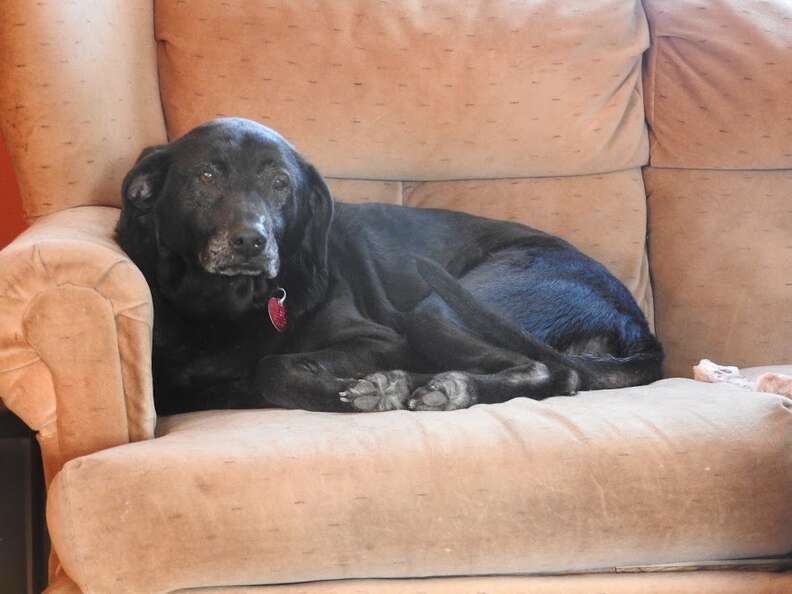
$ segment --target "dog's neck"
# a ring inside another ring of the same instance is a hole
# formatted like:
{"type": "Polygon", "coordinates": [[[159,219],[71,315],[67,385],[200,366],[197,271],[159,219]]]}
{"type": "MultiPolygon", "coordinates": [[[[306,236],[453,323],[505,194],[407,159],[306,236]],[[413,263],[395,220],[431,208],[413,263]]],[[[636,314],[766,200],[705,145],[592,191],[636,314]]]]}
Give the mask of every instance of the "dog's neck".
{"type": "Polygon", "coordinates": [[[297,321],[302,316],[312,311],[324,300],[329,288],[329,273],[326,265],[320,267],[313,262],[307,262],[303,254],[297,252],[284,260],[280,274],[276,281],[287,291],[289,298],[289,319],[297,321]]]}

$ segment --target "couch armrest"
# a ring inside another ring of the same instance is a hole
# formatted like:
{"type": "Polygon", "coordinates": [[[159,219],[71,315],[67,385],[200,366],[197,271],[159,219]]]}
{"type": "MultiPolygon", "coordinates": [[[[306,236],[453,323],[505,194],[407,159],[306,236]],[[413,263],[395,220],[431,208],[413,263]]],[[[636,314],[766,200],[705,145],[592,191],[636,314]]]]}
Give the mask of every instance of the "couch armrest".
{"type": "Polygon", "coordinates": [[[38,434],[44,460],[47,483],[66,461],[78,456],[128,442],[153,437],[155,421],[151,372],[151,350],[153,311],[150,292],[141,272],[112,238],[120,210],[106,207],[78,207],[43,217],[0,253],[0,399],[38,434]]]}

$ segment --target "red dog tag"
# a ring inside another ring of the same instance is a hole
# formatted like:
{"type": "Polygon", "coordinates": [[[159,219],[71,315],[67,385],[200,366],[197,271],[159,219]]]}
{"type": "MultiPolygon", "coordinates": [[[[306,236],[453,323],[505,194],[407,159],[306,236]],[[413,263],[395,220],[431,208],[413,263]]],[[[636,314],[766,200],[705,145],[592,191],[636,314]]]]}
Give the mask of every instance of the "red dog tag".
{"type": "Polygon", "coordinates": [[[268,299],[268,311],[269,317],[273,326],[277,332],[282,333],[286,330],[288,321],[287,320],[287,312],[285,304],[286,296],[286,291],[280,287],[277,292],[282,294],[280,297],[273,296],[268,299]]]}

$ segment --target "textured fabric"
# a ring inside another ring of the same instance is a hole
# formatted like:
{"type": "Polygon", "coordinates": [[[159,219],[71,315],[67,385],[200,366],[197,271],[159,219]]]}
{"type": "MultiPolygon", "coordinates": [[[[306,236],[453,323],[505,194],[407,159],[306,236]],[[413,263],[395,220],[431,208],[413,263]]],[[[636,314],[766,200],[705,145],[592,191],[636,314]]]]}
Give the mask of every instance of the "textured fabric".
{"type": "Polygon", "coordinates": [[[0,5],[0,127],[15,168],[26,216],[31,219],[71,206],[92,204],[120,205],[119,190],[122,178],[144,146],[163,142],[165,133],[157,80],[155,43],[152,32],[152,2],[143,0],[81,0],[77,2],[32,2],[28,0],[4,0],[0,5]]]}
{"type": "Polygon", "coordinates": [[[792,171],[762,172],[673,170],[648,168],[645,173],[649,203],[650,255],[655,295],[656,328],[667,354],[665,372],[669,375],[690,376],[692,366],[703,358],[741,367],[792,362],[792,207],[792,171]]]}
{"type": "Polygon", "coordinates": [[[792,168],[792,2],[777,0],[645,0],[652,31],[653,45],[647,57],[646,90],[646,110],[651,129],[651,164],[658,167],[764,169],[792,168]]]}
{"type": "Polygon", "coordinates": [[[398,181],[359,180],[349,179],[326,178],[327,183],[335,199],[345,202],[354,203],[377,202],[392,204],[403,204],[403,183],[398,181]]]}
{"type": "Polygon", "coordinates": [[[196,1],[159,0],[155,14],[163,104],[171,137],[180,135],[204,120],[227,114],[246,116],[278,129],[330,177],[410,180],[580,174],[619,170],[643,165],[648,157],[641,88],[641,57],[650,40],[640,0],[590,0],[571,4],[565,0],[497,1],[374,2],[363,0],[264,3],[254,0],[196,1]]]}
{"type": "MultiPolygon", "coordinates": [[[[365,594],[788,594],[792,589],[792,573],[776,574],[753,572],[708,572],[695,573],[646,573],[639,575],[617,575],[473,577],[402,580],[346,580],[330,582],[291,585],[183,590],[183,594],[365,594]]],[[[59,591],[47,594],[72,594],[70,590],[59,591]]]]}
{"type": "Polygon", "coordinates": [[[64,461],[83,454],[127,442],[152,437],[155,420],[150,372],[152,313],[151,296],[143,276],[112,239],[119,211],[113,208],[86,207],[67,210],[42,218],[0,253],[0,398],[38,434],[45,460],[45,474],[50,479],[64,461]]]}
{"type": "Polygon", "coordinates": [[[68,463],[54,481],[49,492],[48,520],[53,541],[68,574],[86,592],[159,592],[188,587],[291,582],[362,577],[403,577],[572,571],[628,565],[765,556],[784,553],[792,548],[792,525],[787,508],[792,492],[792,404],[783,397],[676,378],[641,388],[586,393],[575,398],[555,398],[540,402],[524,399],[441,414],[402,411],[353,415],[274,410],[216,411],[160,419],[157,439],[105,450],[68,463]]]}

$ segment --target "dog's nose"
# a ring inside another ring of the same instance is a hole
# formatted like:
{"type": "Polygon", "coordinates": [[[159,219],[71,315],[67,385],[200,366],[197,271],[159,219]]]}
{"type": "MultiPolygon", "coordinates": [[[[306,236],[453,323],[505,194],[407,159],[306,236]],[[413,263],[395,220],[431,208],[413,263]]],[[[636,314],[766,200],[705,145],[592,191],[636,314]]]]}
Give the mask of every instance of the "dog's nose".
{"type": "Polygon", "coordinates": [[[232,230],[230,234],[230,242],[234,251],[241,255],[248,257],[256,256],[262,252],[266,243],[266,236],[255,227],[246,226],[244,227],[238,227],[232,230]]]}

